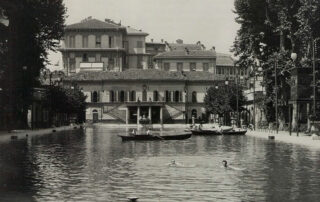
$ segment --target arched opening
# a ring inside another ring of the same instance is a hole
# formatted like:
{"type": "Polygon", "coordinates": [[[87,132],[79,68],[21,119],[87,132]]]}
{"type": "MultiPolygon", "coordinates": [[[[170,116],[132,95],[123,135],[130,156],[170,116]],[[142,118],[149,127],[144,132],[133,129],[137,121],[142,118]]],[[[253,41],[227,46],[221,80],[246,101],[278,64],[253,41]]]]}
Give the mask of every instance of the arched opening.
{"type": "Polygon", "coordinates": [[[171,100],[171,95],[170,91],[167,91],[165,92],[166,94],[165,98],[166,96],[166,102],[170,102],[171,100]]]}
{"type": "Polygon", "coordinates": [[[180,92],[179,91],[175,91],[174,101],[177,102],[181,101],[180,100],[180,92]]]}
{"type": "Polygon", "coordinates": [[[119,98],[120,102],[124,102],[125,100],[125,92],[124,91],[120,91],[119,98]]]}
{"type": "Polygon", "coordinates": [[[196,109],[192,109],[191,113],[192,114],[190,115],[196,119],[197,117],[197,110],[196,109]]]}
{"type": "Polygon", "coordinates": [[[93,115],[92,119],[93,123],[98,122],[98,118],[99,120],[98,115],[98,111],[94,109],[92,112],[92,117],[93,115]]]}
{"type": "Polygon", "coordinates": [[[159,101],[159,95],[158,91],[154,91],[153,94],[153,101],[155,102],[159,101]]]}
{"type": "Polygon", "coordinates": [[[98,100],[98,94],[95,90],[92,94],[92,102],[96,103],[98,100]]]}
{"type": "Polygon", "coordinates": [[[147,91],[145,90],[143,90],[142,95],[142,101],[145,102],[147,101],[147,91]]]}
{"type": "Polygon", "coordinates": [[[110,93],[110,102],[114,102],[115,100],[115,95],[114,91],[111,90],[110,93]]]}
{"type": "Polygon", "coordinates": [[[130,101],[136,101],[136,92],[135,91],[131,91],[130,94],[130,101]]]}
{"type": "Polygon", "coordinates": [[[194,90],[192,93],[192,103],[196,103],[197,101],[197,94],[194,90]]]}

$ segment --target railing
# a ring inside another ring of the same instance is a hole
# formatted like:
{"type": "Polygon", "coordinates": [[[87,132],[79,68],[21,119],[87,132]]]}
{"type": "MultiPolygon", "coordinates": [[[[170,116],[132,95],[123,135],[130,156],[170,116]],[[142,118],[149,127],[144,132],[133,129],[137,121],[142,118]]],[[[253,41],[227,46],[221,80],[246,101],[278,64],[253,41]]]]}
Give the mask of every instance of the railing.
{"type": "Polygon", "coordinates": [[[80,65],[80,71],[102,71],[103,69],[104,63],[102,62],[81,62],[80,65]]]}

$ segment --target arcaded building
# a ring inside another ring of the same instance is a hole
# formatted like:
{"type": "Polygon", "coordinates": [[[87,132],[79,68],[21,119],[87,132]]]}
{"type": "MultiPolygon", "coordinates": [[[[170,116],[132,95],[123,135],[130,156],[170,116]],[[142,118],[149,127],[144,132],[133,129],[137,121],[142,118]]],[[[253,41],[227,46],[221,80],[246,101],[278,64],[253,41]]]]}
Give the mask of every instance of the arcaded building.
{"type": "Polygon", "coordinates": [[[64,43],[60,50],[63,54],[64,70],[68,76],[63,81],[65,86],[78,86],[87,96],[86,120],[96,122],[137,124],[142,117],[149,117],[152,123],[182,123],[191,122],[192,116],[196,119],[203,118],[206,114],[203,101],[206,91],[210,86],[223,85],[225,78],[232,80],[236,74],[233,60],[230,55],[217,53],[213,47],[209,51],[199,42],[195,44],[184,44],[182,40],[170,44],[164,41],[158,42],[146,42],[147,33],[109,20],[101,21],[96,19],[88,18],[83,21],[66,27],[64,43]]]}

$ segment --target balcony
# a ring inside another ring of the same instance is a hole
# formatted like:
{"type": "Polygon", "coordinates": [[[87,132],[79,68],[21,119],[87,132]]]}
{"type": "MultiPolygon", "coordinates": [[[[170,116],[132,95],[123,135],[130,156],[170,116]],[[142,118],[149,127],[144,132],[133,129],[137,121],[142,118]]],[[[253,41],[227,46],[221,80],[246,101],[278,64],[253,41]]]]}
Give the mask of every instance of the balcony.
{"type": "Polygon", "coordinates": [[[80,71],[103,71],[103,69],[104,63],[102,62],[81,62],[80,65],[80,71]]]}

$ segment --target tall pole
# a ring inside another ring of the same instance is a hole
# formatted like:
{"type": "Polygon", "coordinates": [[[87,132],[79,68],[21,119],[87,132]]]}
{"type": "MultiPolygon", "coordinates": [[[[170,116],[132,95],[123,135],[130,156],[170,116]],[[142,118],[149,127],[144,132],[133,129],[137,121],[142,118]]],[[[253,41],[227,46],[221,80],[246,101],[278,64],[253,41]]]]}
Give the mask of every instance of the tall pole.
{"type": "Polygon", "coordinates": [[[276,132],[278,135],[278,93],[277,78],[277,72],[278,58],[276,58],[275,65],[275,109],[276,121],[275,119],[276,125],[276,132]]]}
{"type": "Polygon", "coordinates": [[[314,121],[316,113],[316,89],[315,74],[315,47],[317,39],[313,40],[312,39],[313,53],[312,55],[313,59],[312,57],[313,73],[313,124],[314,126],[314,121]]]}
{"type": "Polygon", "coordinates": [[[236,76],[236,107],[237,113],[236,126],[239,127],[239,82],[238,73],[236,76]]]}
{"type": "Polygon", "coordinates": [[[256,113],[255,114],[256,110],[255,107],[256,109],[255,102],[255,89],[256,77],[256,73],[254,70],[254,76],[253,91],[253,127],[255,131],[256,127],[256,123],[255,119],[256,121],[256,115],[255,117],[256,113]]]}

